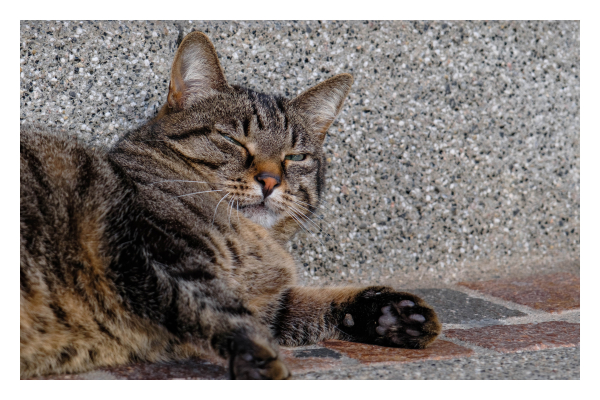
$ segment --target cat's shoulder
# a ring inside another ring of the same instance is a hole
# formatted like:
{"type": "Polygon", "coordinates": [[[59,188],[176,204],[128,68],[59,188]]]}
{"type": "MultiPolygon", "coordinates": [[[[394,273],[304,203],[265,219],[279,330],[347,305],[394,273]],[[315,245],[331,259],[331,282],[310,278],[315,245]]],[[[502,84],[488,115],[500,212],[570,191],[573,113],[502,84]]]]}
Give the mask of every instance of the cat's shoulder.
{"type": "Polygon", "coordinates": [[[21,183],[27,185],[41,180],[46,180],[61,188],[68,188],[84,180],[90,183],[92,179],[110,180],[113,174],[113,170],[108,159],[108,153],[105,149],[91,146],[72,133],[46,127],[33,125],[22,125],[20,131],[20,147],[21,183]]]}
{"type": "Polygon", "coordinates": [[[97,146],[91,147],[73,133],[59,129],[37,125],[24,125],[20,125],[20,134],[21,156],[30,151],[34,152],[39,155],[48,154],[55,154],[59,153],[76,155],[77,154],[85,154],[97,158],[103,158],[107,151],[107,149],[101,146],[97,146]]]}

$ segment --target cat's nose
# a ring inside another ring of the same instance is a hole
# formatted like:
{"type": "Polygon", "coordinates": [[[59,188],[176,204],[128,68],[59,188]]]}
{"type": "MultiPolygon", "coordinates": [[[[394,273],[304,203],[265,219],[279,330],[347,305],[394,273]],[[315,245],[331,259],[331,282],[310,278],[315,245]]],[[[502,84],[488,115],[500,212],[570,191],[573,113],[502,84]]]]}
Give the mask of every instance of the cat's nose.
{"type": "Polygon", "coordinates": [[[255,180],[261,185],[263,194],[263,199],[266,199],[272,192],[276,187],[280,185],[281,181],[280,177],[271,173],[264,172],[255,176],[255,180]]]}

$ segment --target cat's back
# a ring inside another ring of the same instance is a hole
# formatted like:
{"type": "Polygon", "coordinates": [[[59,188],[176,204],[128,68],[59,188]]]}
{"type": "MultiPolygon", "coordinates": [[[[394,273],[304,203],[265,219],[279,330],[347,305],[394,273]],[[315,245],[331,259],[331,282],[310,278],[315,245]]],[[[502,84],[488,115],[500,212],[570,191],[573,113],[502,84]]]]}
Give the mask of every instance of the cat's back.
{"type": "Polygon", "coordinates": [[[71,137],[44,129],[21,127],[20,147],[20,202],[21,376],[28,376],[43,373],[48,370],[77,369],[84,363],[83,348],[97,348],[103,339],[100,327],[108,324],[96,310],[106,309],[114,313],[116,308],[93,299],[114,298],[114,287],[106,275],[106,268],[110,260],[110,254],[107,216],[123,198],[123,189],[104,152],[91,149],[71,137]]]}
{"type": "Polygon", "coordinates": [[[77,185],[87,179],[91,183],[91,179],[102,177],[97,173],[103,168],[108,167],[102,152],[92,150],[80,142],[76,137],[70,136],[44,128],[22,126],[20,134],[20,154],[21,202],[23,203],[23,194],[32,193],[51,195],[50,201],[55,200],[57,196],[71,192],[77,189],[77,185]]]}
{"type": "Polygon", "coordinates": [[[41,128],[29,127],[22,127],[20,145],[20,206],[21,228],[21,247],[31,252],[48,251],[53,248],[60,251],[62,246],[80,238],[84,230],[91,235],[91,231],[97,229],[90,220],[99,221],[111,205],[111,197],[119,193],[119,185],[104,152],[91,149],[73,137],[41,128]],[[49,250],[48,245],[53,245],[49,250]]]}

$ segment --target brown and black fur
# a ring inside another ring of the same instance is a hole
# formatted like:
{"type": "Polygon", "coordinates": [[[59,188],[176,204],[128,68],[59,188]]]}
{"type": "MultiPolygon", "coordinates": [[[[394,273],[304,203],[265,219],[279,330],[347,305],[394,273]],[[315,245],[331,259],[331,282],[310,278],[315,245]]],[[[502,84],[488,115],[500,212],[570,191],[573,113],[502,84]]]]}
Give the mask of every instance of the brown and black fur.
{"type": "Polygon", "coordinates": [[[322,141],[353,83],[350,74],[337,75],[291,100],[227,84],[210,39],[197,31],[184,38],[175,57],[167,103],[153,120],[128,134],[108,153],[93,150],[73,139],[35,128],[21,129],[21,343],[21,377],[81,371],[140,360],[155,361],[215,355],[229,360],[232,378],[289,378],[290,372],[278,356],[278,344],[297,345],[335,338],[399,347],[422,348],[434,340],[441,328],[434,311],[416,296],[386,287],[307,288],[295,286],[295,262],[282,246],[321,202],[325,168],[322,141]]]}

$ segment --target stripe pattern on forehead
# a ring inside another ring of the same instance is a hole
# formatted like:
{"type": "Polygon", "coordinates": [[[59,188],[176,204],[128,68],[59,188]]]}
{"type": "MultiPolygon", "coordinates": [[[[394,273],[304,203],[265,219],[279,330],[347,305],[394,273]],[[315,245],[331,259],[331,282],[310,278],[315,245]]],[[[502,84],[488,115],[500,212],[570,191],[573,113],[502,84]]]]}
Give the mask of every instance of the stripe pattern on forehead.
{"type": "Polygon", "coordinates": [[[245,89],[251,103],[252,112],[256,117],[259,130],[274,129],[286,131],[288,123],[284,103],[285,99],[283,97],[270,95],[254,91],[250,89],[245,89]]]}

